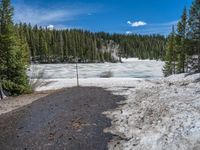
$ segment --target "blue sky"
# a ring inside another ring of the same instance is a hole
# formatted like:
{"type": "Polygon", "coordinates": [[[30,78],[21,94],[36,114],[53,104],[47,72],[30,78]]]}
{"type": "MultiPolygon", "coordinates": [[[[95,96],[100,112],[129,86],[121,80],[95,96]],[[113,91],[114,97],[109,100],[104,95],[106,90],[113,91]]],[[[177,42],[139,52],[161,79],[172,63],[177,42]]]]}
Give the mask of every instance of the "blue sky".
{"type": "Polygon", "coordinates": [[[31,25],[37,24],[42,26],[46,26],[53,25],[56,29],[73,28],[79,28],[95,32],[102,31],[112,33],[123,33],[152,34],[156,33],[166,35],[170,32],[171,26],[177,22],[181,15],[185,5],[188,9],[192,2],[192,0],[12,0],[13,4],[15,8],[15,16],[14,18],[15,22],[25,22],[33,24],[31,25]]]}

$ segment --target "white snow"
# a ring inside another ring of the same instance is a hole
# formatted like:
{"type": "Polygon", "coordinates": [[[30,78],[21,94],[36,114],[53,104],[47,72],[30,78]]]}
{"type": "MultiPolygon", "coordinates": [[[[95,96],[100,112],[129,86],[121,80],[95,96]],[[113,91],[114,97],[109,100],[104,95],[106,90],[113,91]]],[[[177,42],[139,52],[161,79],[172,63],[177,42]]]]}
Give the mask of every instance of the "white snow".
{"type": "MultiPolygon", "coordinates": [[[[123,64],[112,64],[108,63],[102,64],[79,64],[80,82],[80,86],[94,86],[103,87],[117,95],[124,95],[127,100],[121,102],[118,108],[103,113],[112,120],[112,126],[104,131],[116,135],[108,144],[109,150],[186,150],[193,149],[200,150],[200,74],[196,74],[188,76],[184,74],[171,76],[167,78],[162,78],[162,71],[163,63],[158,61],[150,61],[148,60],[142,61],[135,59],[125,61],[123,64]],[[110,70],[115,75],[111,78],[99,78],[100,73],[110,70]]],[[[36,89],[38,91],[51,90],[69,87],[76,86],[75,71],[74,73],[75,66],[72,64],[67,64],[63,65],[37,65],[36,73],[39,70],[45,70],[36,89]]],[[[31,81],[38,81],[36,78],[31,81]]],[[[31,74],[35,74],[33,70],[31,74]]]]}
{"type": "MultiPolygon", "coordinates": [[[[124,105],[116,109],[103,113],[112,119],[112,126],[104,131],[106,132],[110,132],[117,136],[110,142],[108,146],[110,150],[181,150],[200,149],[200,101],[200,82],[196,82],[200,79],[200,74],[197,74],[185,77],[185,74],[175,75],[161,80],[140,81],[140,84],[136,84],[134,88],[127,88],[125,92],[121,89],[114,89],[116,94],[126,95],[127,99],[124,103],[124,105]]],[[[112,87],[110,90],[113,91],[112,87]]]]}
{"type": "MultiPolygon", "coordinates": [[[[159,61],[142,60],[134,59],[123,59],[124,63],[108,63],[88,64],[78,64],[79,73],[79,77],[83,79],[88,78],[99,78],[102,73],[102,72],[106,72],[109,71],[113,73],[113,77],[116,78],[154,78],[163,77],[162,69],[164,64],[163,62],[159,61]]],[[[39,65],[32,65],[28,73],[28,74],[32,79],[37,78],[38,78],[38,75],[39,71],[42,75],[42,79],[71,79],[76,78],[76,68],[75,70],[76,65],[74,64],[41,64],[43,65],[37,64],[39,65]]]]}
{"type": "MultiPolygon", "coordinates": [[[[79,72],[79,78],[80,86],[100,86],[98,87],[130,86],[135,84],[136,80],[148,79],[159,78],[163,77],[162,69],[164,63],[160,61],[146,60],[139,60],[136,58],[132,58],[130,59],[122,59],[123,63],[110,63],[88,64],[78,64],[79,72]],[[113,74],[112,78],[99,78],[103,72],[110,72],[113,74]]],[[[28,72],[29,77],[31,78],[31,84],[33,84],[36,91],[54,90],[62,88],[75,86],[77,85],[75,64],[36,64],[31,66],[28,72]]]]}
{"type": "MultiPolygon", "coordinates": [[[[84,87],[88,86],[101,87],[107,88],[114,87],[131,87],[133,86],[141,80],[143,79],[127,78],[90,78],[88,79],[81,79],[79,80],[80,86],[84,86],[84,87]]],[[[75,79],[46,79],[44,80],[40,80],[40,84],[36,89],[36,91],[42,91],[55,90],[64,88],[77,86],[77,80],[75,79]]],[[[36,79],[35,82],[37,82],[36,79]]]]}

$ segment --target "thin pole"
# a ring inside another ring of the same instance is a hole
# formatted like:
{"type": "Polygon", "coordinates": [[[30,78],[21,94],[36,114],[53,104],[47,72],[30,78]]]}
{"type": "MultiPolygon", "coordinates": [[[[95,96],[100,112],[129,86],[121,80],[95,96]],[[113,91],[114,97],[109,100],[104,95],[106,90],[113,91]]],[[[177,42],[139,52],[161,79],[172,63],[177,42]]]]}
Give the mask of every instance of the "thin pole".
{"type": "Polygon", "coordinates": [[[78,60],[77,58],[76,65],[76,70],[77,82],[77,87],[79,87],[79,78],[78,65],[78,60]]]}

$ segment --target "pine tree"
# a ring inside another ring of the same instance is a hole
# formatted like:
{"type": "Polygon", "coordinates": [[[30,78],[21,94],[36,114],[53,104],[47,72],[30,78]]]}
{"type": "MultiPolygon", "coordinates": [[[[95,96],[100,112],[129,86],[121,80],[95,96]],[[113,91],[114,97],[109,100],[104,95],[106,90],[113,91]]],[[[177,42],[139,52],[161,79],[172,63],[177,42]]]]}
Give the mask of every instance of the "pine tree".
{"type": "Polygon", "coordinates": [[[46,63],[48,62],[48,47],[45,34],[47,33],[45,32],[44,31],[40,26],[39,37],[39,43],[40,57],[40,61],[46,63]]]}
{"type": "Polygon", "coordinates": [[[187,10],[185,7],[180,21],[178,22],[176,42],[178,51],[177,52],[178,57],[177,64],[177,73],[183,73],[185,72],[186,58],[186,49],[185,45],[187,30],[187,10]]]}
{"type": "Polygon", "coordinates": [[[66,32],[63,32],[63,43],[64,41],[63,46],[63,53],[64,61],[66,61],[67,60],[68,52],[67,39],[68,41],[67,37],[66,32]]]}
{"type": "Polygon", "coordinates": [[[19,35],[18,35],[12,20],[13,14],[13,8],[11,4],[10,0],[1,0],[0,5],[0,65],[1,63],[0,72],[0,77],[3,83],[3,88],[7,90],[13,94],[18,94],[26,92],[29,90],[28,81],[26,74],[26,67],[28,62],[27,59],[28,57],[27,46],[24,41],[20,40],[20,39],[19,35]]]}
{"type": "Polygon", "coordinates": [[[175,71],[175,36],[174,25],[171,33],[169,37],[168,38],[167,48],[166,50],[165,65],[163,69],[164,76],[168,76],[173,74],[175,73],[174,69],[175,71]]]}
{"type": "Polygon", "coordinates": [[[200,72],[200,0],[195,0],[192,5],[191,10],[190,8],[189,25],[189,37],[193,44],[194,45],[190,48],[194,48],[192,50],[193,59],[192,60],[192,64],[191,64],[192,66],[191,71],[196,72],[200,72]],[[196,55],[197,57],[197,58],[195,57],[196,55]]]}

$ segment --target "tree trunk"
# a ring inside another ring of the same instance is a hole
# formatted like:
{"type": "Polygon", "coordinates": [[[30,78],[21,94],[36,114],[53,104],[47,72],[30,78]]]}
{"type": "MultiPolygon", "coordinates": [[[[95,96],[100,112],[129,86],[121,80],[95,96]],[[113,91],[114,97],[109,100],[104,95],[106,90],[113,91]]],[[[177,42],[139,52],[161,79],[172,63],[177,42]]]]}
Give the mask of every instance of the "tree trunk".
{"type": "Polygon", "coordinates": [[[198,64],[197,68],[197,72],[200,73],[200,55],[198,55],[198,62],[197,66],[198,64]]]}
{"type": "Polygon", "coordinates": [[[1,83],[0,81],[0,100],[6,98],[5,94],[4,94],[1,83]]]}
{"type": "Polygon", "coordinates": [[[189,69],[188,68],[188,58],[189,60],[188,55],[186,55],[186,65],[185,63],[186,67],[185,73],[186,72],[187,74],[189,69]]]}

